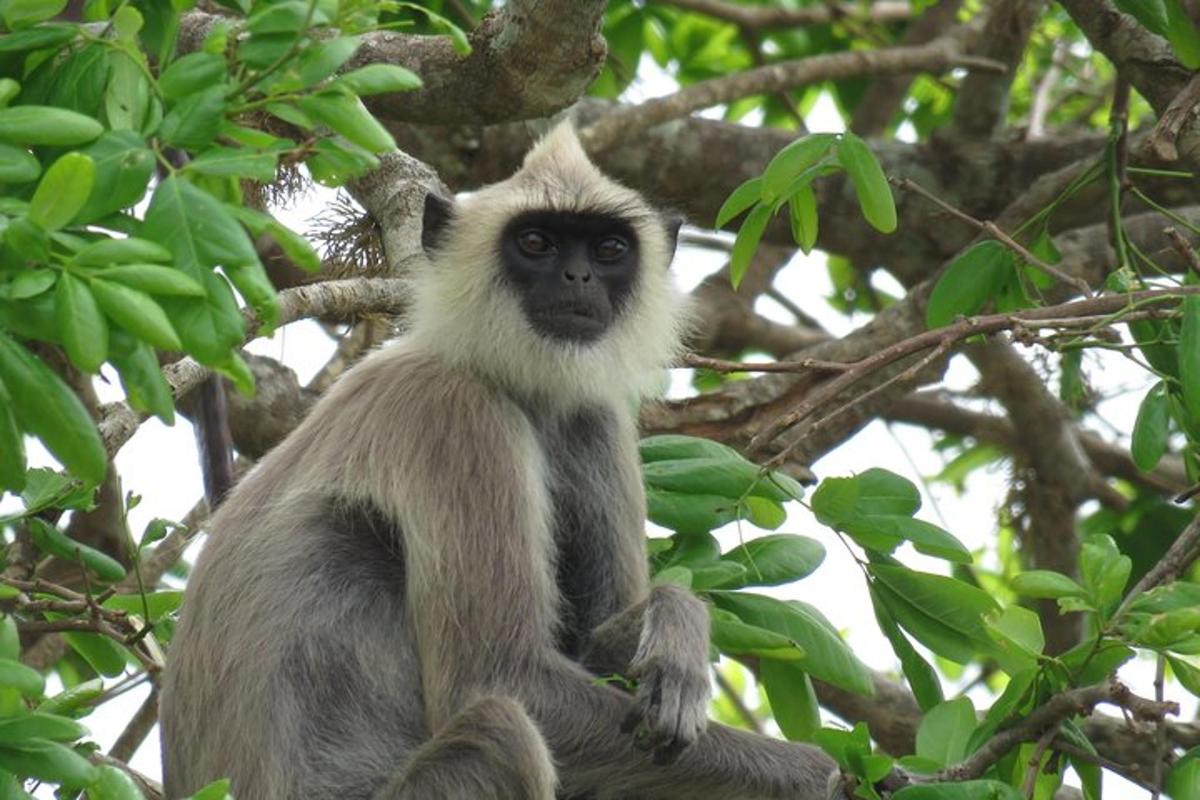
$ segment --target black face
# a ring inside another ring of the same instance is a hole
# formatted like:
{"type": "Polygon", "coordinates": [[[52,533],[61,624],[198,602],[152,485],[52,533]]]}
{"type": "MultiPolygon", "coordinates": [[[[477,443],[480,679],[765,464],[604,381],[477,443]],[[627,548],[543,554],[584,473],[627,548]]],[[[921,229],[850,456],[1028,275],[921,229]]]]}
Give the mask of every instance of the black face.
{"type": "Polygon", "coordinates": [[[505,229],[500,244],[505,279],[519,294],[525,314],[536,331],[547,338],[580,343],[593,342],[600,338],[625,308],[637,276],[639,259],[637,238],[631,225],[622,219],[601,215],[543,211],[525,213],[515,218],[505,229]]]}

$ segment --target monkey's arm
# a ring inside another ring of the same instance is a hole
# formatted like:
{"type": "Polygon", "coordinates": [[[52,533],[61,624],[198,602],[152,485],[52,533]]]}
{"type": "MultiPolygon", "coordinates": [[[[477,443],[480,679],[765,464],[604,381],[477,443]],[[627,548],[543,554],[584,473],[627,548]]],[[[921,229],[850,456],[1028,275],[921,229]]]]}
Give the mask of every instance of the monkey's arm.
{"type": "Polygon", "coordinates": [[[624,730],[637,733],[639,745],[655,751],[656,761],[671,761],[705,729],[710,695],[709,668],[709,616],[704,604],[689,591],[678,586],[665,585],[652,588],[647,598],[614,615],[591,632],[581,661],[595,675],[620,674],[637,679],[638,687],[633,709],[623,725],[624,730]]]}
{"type": "Polygon", "coordinates": [[[621,727],[634,708],[634,701],[621,691],[595,683],[593,676],[557,651],[553,633],[556,597],[546,492],[536,442],[522,414],[497,400],[442,392],[428,401],[439,406],[432,415],[415,408],[410,418],[427,420],[453,413],[455,425],[427,425],[408,431],[410,463],[440,465],[436,473],[410,474],[413,490],[404,498],[410,520],[405,525],[408,607],[416,632],[427,713],[434,732],[473,697],[488,692],[515,697],[533,717],[552,750],[566,794],[600,790],[607,795],[627,792],[659,798],[786,798],[824,800],[834,765],[818,748],[774,740],[713,724],[671,765],[656,764],[621,727]]]}

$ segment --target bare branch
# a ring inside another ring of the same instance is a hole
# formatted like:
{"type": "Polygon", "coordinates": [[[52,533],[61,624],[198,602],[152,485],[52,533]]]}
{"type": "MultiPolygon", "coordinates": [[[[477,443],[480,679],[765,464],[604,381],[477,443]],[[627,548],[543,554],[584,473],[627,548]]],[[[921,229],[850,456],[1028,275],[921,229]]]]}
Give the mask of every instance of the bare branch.
{"type": "Polygon", "coordinates": [[[700,13],[736,24],[740,27],[755,31],[766,29],[800,27],[828,24],[842,20],[862,22],[883,23],[908,20],[913,16],[912,6],[905,0],[878,0],[868,6],[855,3],[837,3],[818,4],[797,8],[760,5],[745,5],[717,0],[653,0],[656,4],[669,6],[700,13]]]}
{"type": "Polygon", "coordinates": [[[1121,683],[1113,679],[1100,684],[1067,691],[1054,696],[1016,724],[999,732],[965,760],[936,774],[933,779],[956,782],[977,778],[1015,746],[1023,742],[1035,741],[1049,728],[1055,728],[1070,717],[1090,714],[1097,704],[1106,703],[1115,705],[1127,711],[1136,719],[1160,721],[1168,714],[1179,714],[1179,704],[1172,702],[1159,702],[1135,695],[1121,683]]]}
{"type": "Polygon", "coordinates": [[[966,28],[923,45],[868,51],[847,51],[776,63],[687,86],[674,94],[617,110],[582,131],[581,138],[590,151],[604,151],[632,133],[686,116],[692,112],[752,95],[779,92],[825,80],[834,80],[860,76],[912,72],[942,72],[955,67],[970,67],[976,69],[1004,70],[1004,64],[967,55],[962,51],[966,28]]]}

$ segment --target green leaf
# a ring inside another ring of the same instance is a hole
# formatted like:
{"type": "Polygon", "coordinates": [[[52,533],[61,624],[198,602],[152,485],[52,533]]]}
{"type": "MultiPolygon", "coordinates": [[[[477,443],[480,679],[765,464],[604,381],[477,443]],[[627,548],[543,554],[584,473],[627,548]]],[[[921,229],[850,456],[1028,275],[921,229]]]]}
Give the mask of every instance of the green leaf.
{"type": "Polygon", "coordinates": [[[174,402],[171,390],[160,370],[155,351],[149,345],[139,341],[121,331],[114,331],[110,360],[116,368],[130,404],[137,410],[152,413],[169,426],[174,423],[174,402]]]}
{"type": "Polygon", "coordinates": [[[893,651],[900,660],[903,672],[921,709],[927,711],[944,700],[941,684],[931,665],[918,653],[900,629],[888,608],[881,598],[874,585],[870,585],[869,590],[875,615],[880,628],[891,644],[893,651]]]}
{"type": "Polygon", "coordinates": [[[966,744],[978,725],[974,706],[968,697],[960,697],[939,704],[928,711],[921,720],[916,737],[916,755],[936,761],[942,768],[957,763],[966,756],[966,744]]]}
{"type": "Polygon", "coordinates": [[[741,458],[740,454],[731,447],[708,439],[674,434],[665,434],[644,438],[639,443],[639,452],[642,460],[647,463],[651,462],[697,458],[736,459],[741,458]]]}
{"type": "Polygon", "coordinates": [[[1028,609],[1014,605],[984,617],[985,628],[997,646],[994,653],[1005,671],[1010,675],[1035,666],[1039,663],[1039,657],[1044,650],[1045,640],[1038,615],[1028,609]]]}
{"type": "Polygon", "coordinates": [[[0,10],[7,27],[11,30],[30,27],[40,22],[51,19],[59,15],[67,5],[67,0],[4,0],[0,5],[0,10]]]}
{"type": "Polygon", "coordinates": [[[360,40],[357,36],[339,36],[306,48],[296,60],[281,72],[278,79],[268,81],[272,92],[310,87],[331,76],[352,57],[358,48],[360,40]]]}
{"type": "MultiPolygon", "coordinates": [[[[114,130],[140,131],[145,123],[151,104],[151,86],[141,66],[127,53],[115,53],[111,60],[111,75],[104,93],[104,111],[110,128],[114,130]]],[[[135,11],[132,7],[124,6],[121,11],[135,11]]]]}
{"type": "Polygon", "coordinates": [[[105,764],[98,767],[99,777],[88,787],[87,794],[88,800],[143,800],[143,795],[129,776],[123,771],[113,766],[105,764]]]}
{"type": "Polygon", "coordinates": [[[692,588],[692,573],[690,569],[682,566],[672,566],[656,572],[651,581],[651,586],[676,585],[685,588],[692,588]]]}
{"type": "Polygon", "coordinates": [[[657,488],[688,493],[715,495],[737,500],[748,494],[758,495],[782,502],[792,499],[790,495],[774,484],[760,467],[735,454],[731,456],[696,458],[652,462],[644,465],[643,472],[646,483],[657,488]]]}
{"type": "Polygon", "coordinates": [[[292,34],[294,39],[297,32],[306,31],[309,27],[329,23],[329,18],[320,8],[303,0],[282,0],[284,1],[266,5],[259,4],[259,9],[247,20],[246,29],[251,34],[272,34],[277,33],[292,34]]]}
{"type": "Polygon", "coordinates": [[[260,152],[244,148],[210,147],[186,165],[185,171],[221,177],[247,178],[266,183],[273,181],[276,175],[277,153],[271,152],[260,152]]]}
{"type": "Polygon", "coordinates": [[[1018,790],[1007,784],[992,780],[973,780],[956,783],[944,783],[914,784],[904,787],[892,795],[892,800],[1024,800],[1023,796],[1018,790]]]}
{"type": "Polygon", "coordinates": [[[100,772],[84,758],[65,746],[54,742],[34,739],[18,744],[0,745],[0,769],[5,769],[19,776],[25,776],[74,788],[83,788],[98,778],[100,772]]]}
{"type": "Polygon", "coordinates": [[[1113,539],[1106,535],[1094,535],[1086,538],[1080,552],[1080,564],[1081,582],[1096,608],[1106,613],[1114,609],[1120,600],[1132,569],[1132,562],[1130,558],[1122,554],[1113,539]]]}
{"type": "Polygon", "coordinates": [[[271,334],[279,320],[280,308],[274,287],[265,269],[256,256],[253,261],[239,264],[227,264],[224,268],[225,272],[240,293],[254,310],[261,324],[260,334],[266,336],[271,334]]]}
{"type": "Polygon", "coordinates": [[[735,614],[715,607],[712,611],[712,644],[722,652],[734,655],[752,655],[764,659],[787,661],[793,661],[803,659],[806,653],[797,643],[782,634],[742,622],[735,614]]]}
{"type": "Polygon", "coordinates": [[[140,262],[169,262],[172,258],[171,252],[158,243],[132,237],[121,239],[103,239],[88,245],[78,252],[70,262],[70,266],[108,266],[112,264],[122,264],[140,262]]]}
{"type": "Polygon", "coordinates": [[[1157,587],[1138,596],[1130,605],[1130,611],[1152,614],[1166,613],[1184,608],[1200,607],[1200,584],[1193,583],[1188,581],[1176,581],[1164,586],[1157,587]]]}
{"type": "Polygon", "coordinates": [[[117,582],[125,577],[125,569],[120,563],[106,554],[88,545],[72,539],[57,527],[37,517],[27,519],[27,523],[31,537],[36,545],[45,552],[73,562],[80,562],[90,569],[101,579],[107,582],[117,582]]]}
{"type": "Polygon", "coordinates": [[[1182,326],[1178,350],[1179,364],[1179,376],[1182,388],[1182,396],[1184,404],[1193,422],[1200,423],[1200,296],[1192,295],[1184,299],[1182,305],[1182,326]]]}
{"type": "Polygon", "coordinates": [[[35,180],[41,172],[41,166],[37,159],[24,148],[6,144],[0,143],[0,183],[16,184],[29,182],[35,180]]]}
{"type": "Polygon", "coordinates": [[[391,135],[383,125],[375,119],[357,97],[340,91],[324,91],[300,98],[297,102],[298,107],[311,118],[343,136],[348,140],[373,153],[389,152],[395,149],[395,143],[391,135]]]}
{"type": "Polygon", "coordinates": [[[247,228],[254,237],[268,235],[283,251],[286,256],[296,265],[308,272],[317,272],[321,266],[321,257],[306,239],[278,221],[274,216],[249,208],[227,204],[226,209],[247,228]]]}
{"type": "Polygon", "coordinates": [[[209,784],[185,800],[234,800],[229,793],[230,781],[227,779],[222,779],[209,784]]]}
{"type": "Polygon", "coordinates": [[[372,64],[352,71],[336,78],[331,85],[348,91],[360,97],[386,93],[411,91],[419,88],[423,85],[419,76],[406,68],[389,64],[372,64]]]}
{"type": "Polygon", "coordinates": [[[100,136],[104,129],[102,125],[93,118],[70,110],[49,106],[24,105],[0,109],[0,140],[20,144],[47,146],[72,146],[88,143],[100,136]]]}
{"type": "Polygon", "coordinates": [[[886,470],[873,467],[854,477],[825,479],[813,495],[812,504],[814,513],[823,524],[836,528],[842,521],[871,516],[910,516],[920,509],[921,503],[920,494],[912,482],[886,470]]]}
{"type": "Polygon", "coordinates": [[[812,676],[852,692],[870,696],[874,690],[870,672],[817,610],[797,601],[785,602],[768,597],[744,592],[716,592],[709,594],[718,607],[733,613],[745,623],[781,634],[798,643],[805,650],[804,669],[812,676]]]}
{"type": "Polygon", "coordinates": [[[802,186],[789,200],[789,216],[793,238],[805,254],[810,253],[817,240],[818,234],[818,218],[815,194],[810,186],[802,186]]]}
{"type": "Polygon", "coordinates": [[[727,497],[677,492],[646,486],[647,515],[651,522],[671,530],[686,534],[705,533],[739,518],[736,502],[727,497]]]}
{"type": "Polygon", "coordinates": [[[57,323],[64,346],[72,362],[84,372],[92,374],[96,373],[107,358],[108,346],[108,327],[98,305],[87,285],[70,273],[64,271],[57,284],[56,295],[56,307],[57,323]]]}
{"type": "Polygon", "coordinates": [[[112,266],[97,273],[97,277],[116,282],[147,293],[168,296],[190,296],[201,297],[205,295],[205,290],[201,285],[178,269],[158,264],[138,264],[134,263],[112,266]]]}
{"type": "Polygon", "coordinates": [[[30,219],[47,231],[54,231],[66,227],[83,207],[92,190],[95,177],[95,164],[89,156],[76,152],[70,152],[60,157],[46,170],[31,200],[29,214],[30,219]]]}
{"type": "Polygon", "coordinates": [[[852,133],[846,132],[837,146],[838,159],[852,180],[863,215],[872,226],[884,233],[890,233],[897,228],[897,219],[893,196],[885,175],[879,163],[863,141],[852,133]]]}
{"type": "Polygon", "coordinates": [[[93,294],[106,315],[134,335],[159,349],[168,350],[181,350],[182,346],[179,337],[162,307],[149,295],[118,283],[96,278],[90,283],[93,294]]]}
{"type": "Polygon", "coordinates": [[[760,200],[762,196],[762,177],[756,177],[746,181],[737,187],[725,201],[719,210],[713,227],[719,229],[724,227],[734,218],[749,208],[760,200]]]}
{"type": "Polygon", "coordinates": [[[314,180],[323,185],[334,187],[341,185],[351,178],[364,173],[378,166],[379,160],[367,150],[339,137],[331,139],[320,139],[313,148],[314,152],[305,162],[314,180]]]}
{"type": "Polygon", "coordinates": [[[1167,449],[1169,438],[1170,405],[1165,382],[1160,381],[1148,391],[1139,408],[1132,435],[1131,454],[1138,467],[1144,471],[1150,471],[1155,467],[1167,449]]]}
{"type": "Polygon", "coordinates": [[[1083,587],[1067,576],[1052,571],[1042,570],[1030,570],[1014,576],[1011,582],[1013,590],[1024,596],[1042,599],[1057,599],[1063,597],[1084,597],[1086,593],[1083,587]]]}
{"type": "Polygon", "coordinates": [[[73,474],[92,484],[102,481],[107,469],[107,456],[93,421],[82,403],[54,372],[22,346],[0,331],[0,380],[8,390],[16,417],[24,429],[39,437],[51,453],[73,474]]]}
{"type": "Polygon", "coordinates": [[[994,298],[1016,269],[1013,254],[999,242],[989,240],[974,245],[953,260],[938,280],[930,295],[926,310],[926,325],[930,330],[951,324],[958,315],[971,316],[980,311],[988,301],[994,298]]]}
{"type": "Polygon", "coordinates": [[[103,695],[104,689],[103,680],[96,678],[81,683],[45,700],[37,706],[37,711],[49,714],[71,714],[86,706],[103,695]]]}
{"type": "Polygon", "coordinates": [[[21,647],[19,635],[15,621],[10,614],[0,614],[0,659],[19,660],[21,647]]]}
{"type": "Polygon", "coordinates": [[[153,622],[178,610],[183,600],[183,591],[164,591],[150,592],[144,595],[138,594],[117,594],[110,597],[102,603],[104,608],[126,612],[140,616],[144,616],[148,607],[149,621],[153,622]]]}
{"type": "Polygon", "coordinates": [[[75,38],[78,33],[77,27],[72,24],[62,24],[60,25],[44,25],[4,35],[0,39],[0,54],[27,52],[33,50],[44,50],[57,49],[75,38]]]}
{"type": "Polygon", "coordinates": [[[765,688],[773,716],[780,729],[790,741],[809,741],[821,726],[820,708],[811,680],[798,662],[764,659],[759,662],[758,678],[765,688]]]}
{"type": "Polygon", "coordinates": [[[782,196],[794,179],[829,153],[838,138],[836,134],[819,133],[808,135],[794,141],[783,148],[774,156],[765,169],[762,176],[761,197],[766,202],[771,202],[782,196]]]}
{"type": "Polygon", "coordinates": [[[89,510],[94,506],[91,500],[92,488],[81,484],[78,480],[46,468],[29,470],[27,486],[21,494],[28,514],[33,514],[51,506],[81,510],[89,510]]]}
{"type": "Polygon", "coordinates": [[[13,659],[0,659],[0,687],[8,687],[16,690],[25,697],[38,697],[44,692],[44,679],[40,673],[13,659]]]}
{"type": "Polygon", "coordinates": [[[1177,656],[1167,655],[1166,657],[1170,664],[1176,678],[1183,687],[1194,696],[1200,697],[1200,669],[1177,656]]]}
{"type": "Polygon", "coordinates": [[[88,729],[74,720],[62,716],[31,712],[14,718],[0,719],[0,746],[9,745],[18,745],[25,741],[35,738],[56,741],[73,741],[88,735],[88,729]]]}
{"type": "Polygon", "coordinates": [[[1200,747],[1195,747],[1190,750],[1173,765],[1166,779],[1166,791],[1173,800],[1200,800],[1200,747]]]}
{"type": "Polygon", "coordinates": [[[826,550],[821,543],[811,538],[792,534],[774,534],[746,541],[722,556],[722,560],[743,566],[746,570],[746,577],[741,585],[775,586],[801,579],[814,572],[824,559],[826,550]]]}
{"type": "Polygon", "coordinates": [[[983,627],[983,616],[999,609],[994,600],[983,591],[955,579],[883,564],[872,564],[870,568],[876,579],[876,588],[894,618],[920,642],[938,654],[958,663],[968,663],[980,650],[991,651],[995,648],[983,627]]]}
{"type": "Polygon", "coordinates": [[[757,527],[769,530],[775,530],[782,526],[787,518],[787,513],[781,502],[763,497],[757,496],[748,496],[742,502],[742,506],[745,510],[747,519],[757,527]]]}
{"type": "Polygon", "coordinates": [[[26,459],[22,434],[15,417],[11,400],[2,382],[0,382],[0,493],[6,490],[16,492],[22,490],[26,483],[26,459]]]}
{"type": "Polygon", "coordinates": [[[171,176],[160,183],[150,204],[143,229],[145,235],[165,244],[173,251],[176,266],[206,288],[206,298],[163,298],[162,304],[168,311],[187,350],[202,363],[211,366],[226,361],[231,348],[239,345],[244,334],[244,322],[232,293],[222,278],[211,272],[213,266],[256,262],[257,254],[246,232],[228,212],[225,206],[203,190],[176,176],[171,176]]]}
{"type": "Polygon", "coordinates": [[[168,65],[159,78],[159,88],[164,100],[175,100],[224,83],[227,71],[225,58],[215,54],[203,52],[194,52],[183,56],[168,65]]]}
{"type": "Polygon", "coordinates": [[[225,86],[215,86],[188,96],[178,103],[164,118],[159,128],[159,136],[169,144],[187,150],[198,151],[208,146],[219,132],[225,106],[225,86]]]}
{"type": "Polygon", "coordinates": [[[1180,62],[1190,69],[1200,68],[1200,34],[1187,11],[1179,0],[1162,0],[1165,7],[1167,19],[1166,36],[1180,62]]]}
{"type": "Polygon", "coordinates": [[[769,205],[759,205],[752,210],[743,223],[736,236],[732,251],[729,269],[731,283],[736,290],[749,267],[754,254],[773,213],[769,205]]]}
{"type": "MultiPolygon", "coordinates": [[[[155,161],[153,153],[138,134],[129,130],[108,131],[82,152],[92,158],[95,165],[95,185],[103,189],[93,193],[76,216],[78,223],[84,223],[94,221],[134,205],[142,199],[154,171],[155,161]]],[[[142,257],[137,260],[157,260],[142,257]]]]}

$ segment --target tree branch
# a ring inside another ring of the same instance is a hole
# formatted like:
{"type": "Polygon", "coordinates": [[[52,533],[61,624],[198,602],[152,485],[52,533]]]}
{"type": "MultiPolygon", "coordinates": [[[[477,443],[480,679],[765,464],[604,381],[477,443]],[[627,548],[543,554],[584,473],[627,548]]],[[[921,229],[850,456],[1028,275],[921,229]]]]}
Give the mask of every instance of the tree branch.
{"type": "Polygon", "coordinates": [[[912,6],[905,0],[877,0],[868,6],[855,3],[826,3],[797,8],[757,5],[745,5],[717,0],[653,0],[654,4],[674,7],[724,20],[753,31],[768,29],[800,27],[828,24],[842,20],[881,23],[909,20],[913,15],[912,6]]]}
{"type": "Polygon", "coordinates": [[[869,51],[847,51],[776,63],[694,84],[666,97],[650,100],[636,106],[620,108],[582,131],[581,139],[589,150],[597,152],[607,150],[632,133],[686,116],[692,112],[752,95],[774,93],[826,80],[835,80],[858,76],[914,72],[942,72],[955,67],[995,70],[1004,70],[1004,64],[967,55],[963,51],[963,39],[969,34],[966,28],[922,45],[869,51]]]}

